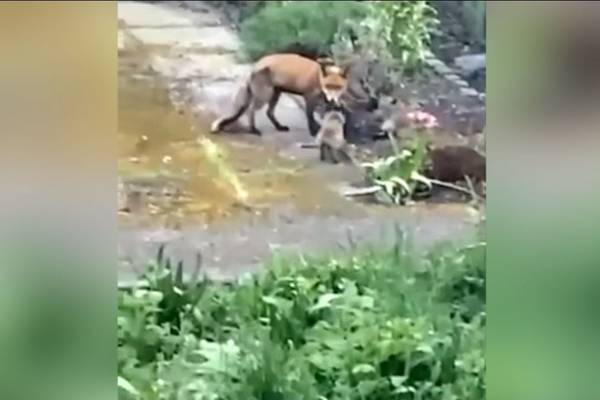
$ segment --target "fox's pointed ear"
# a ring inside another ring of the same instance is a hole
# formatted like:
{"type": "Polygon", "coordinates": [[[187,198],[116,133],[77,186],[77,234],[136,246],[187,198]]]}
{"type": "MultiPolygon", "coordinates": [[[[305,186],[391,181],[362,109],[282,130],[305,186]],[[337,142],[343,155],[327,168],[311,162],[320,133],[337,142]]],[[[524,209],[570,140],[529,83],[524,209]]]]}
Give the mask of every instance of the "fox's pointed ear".
{"type": "Polygon", "coordinates": [[[330,66],[335,65],[335,64],[331,58],[327,57],[321,57],[316,60],[316,61],[319,65],[321,69],[321,71],[325,76],[327,73],[327,68],[330,66]]]}

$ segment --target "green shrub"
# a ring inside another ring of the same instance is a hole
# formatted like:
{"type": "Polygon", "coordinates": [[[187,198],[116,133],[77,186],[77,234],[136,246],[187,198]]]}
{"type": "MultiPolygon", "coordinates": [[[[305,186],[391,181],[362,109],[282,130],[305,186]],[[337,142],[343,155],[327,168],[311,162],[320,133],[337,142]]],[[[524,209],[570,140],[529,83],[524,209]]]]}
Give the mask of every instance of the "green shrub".
{"type": "Polygon", "coordinates": [[[428,5],[426,1],[374,1],[372,6],[377,10],[381,12],[381,17],[382,22],[388,29],[385,36],[385,40],[393,56],[400,60],[402,64],[409,68],[418,68],[425,59],[428,51],[431,39],[431,31],[438,23],[435,9],[428,5]]]}
{"type": "Polygon", "coordinates": [[[119,386],[121,399],[231,399],[344,399],[484,399],[485,243],[462,249],[437,248],[424,256],[414,250],[406,240],[400,240],[389,250],[358,249],[340,258],[275,258],[270,268],[230,286],[203,281],[196,283],[183,283],[179,267],[174,272],[163,259],[144,278],[145,287],[123,291],[119,299],[119,386]]]}
{"type": "Polygon", "coordinates": [[[432,184],[423,174],[429,160],[428,147],[428,142],[420,137],[415,137],[404,146],[400,147],[392,135],[389,135],[394,152],[391,156],[363,164],[368,181],[380,188],[376,195],[382,202],[402,205],[420,195],[427,194],[432,188],[432,184]]]}
{"type": "Polygon", "coordinates": [[[357,1],[295,1],[291,2],[278,2],[270,3],[243,21],[240,30],[240,34],[245,54],[250,60],[255,60],[266,54],[296,49],[300,49],[310,53],[319,54],[328,54],[333,43],[336,33],[343,22],[349,20],[357,21],[365,17],[368,9],[367,5],[357,1]]]}
{"type": "Polygon", "coordinates": [[[372,89],[379,93],[391,94],[394,87],[407,77],[419,73],[429,50],[431,32],[439,22],[436,16],[436,11],[424,1],[371,1],[367,2],[351,1],[336,2],[332,1],[311,2],[306,0],[293,2],[271,2],[261,7],[254,7],[256,11],[245,18],[241,26],[240,35],[246,60],[254,61],[264,55],[279,52],[293,52],[315,58],[319,56],[332,56],[339,62],[346,60],[351,56],[357,56],[371,64],[365,77],[372,89]]]}
{"type": "Polygon", "coordinates": [[[367,17],[361,20],[346,20],[337,33],[333,50],[336,60],[357,52],[366,60],[376,63],[380,69],[372,78],[371,85],[384,92],[390,92],[390,85],[397,85],[399,81],[408,75],[419,73],[428,54],[431,40],[431,32],[439,24],[435,9],[428,5],[426,1],[370,1],[366,3],[368,10],[367,17]]]}

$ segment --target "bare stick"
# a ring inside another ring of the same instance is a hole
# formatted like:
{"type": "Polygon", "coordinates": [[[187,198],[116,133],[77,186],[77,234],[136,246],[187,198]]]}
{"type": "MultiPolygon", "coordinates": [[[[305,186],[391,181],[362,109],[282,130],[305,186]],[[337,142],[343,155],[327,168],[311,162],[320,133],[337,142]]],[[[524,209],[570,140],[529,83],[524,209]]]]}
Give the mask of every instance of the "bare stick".
{"type": "Polygon", "coordinates": [[[378,186],[370,186],[372,187],[359,188],[347,190],[348,191],[343,192],[343,195],[348,197],[357,196],[368,195],[376,193],[382,189],[378,186]]]}
{"type": "Polygon", "coordinates": [[[302,148],[317,148],[320,146],[315,142],[302,142],[304,143],[299,143],[299,147],[302,148]]]}
{"type": "Polygon", "coordinates": [[[466,175],[464,177],[466,181],[468,186],[471,193],[472,199],[475,203],[478,203],[480,199],[479,195],[478,195],[470,178],[466,175]]]}
{"type": "Polygon", "coordinates": [[[456,185],[446,182],[428,178],[428,179],[431,183],[441,187],[444,187],[452,189],[460,192],[465,194],[472,195],[472,193],[468,190],[460,186],[456,185]]]}

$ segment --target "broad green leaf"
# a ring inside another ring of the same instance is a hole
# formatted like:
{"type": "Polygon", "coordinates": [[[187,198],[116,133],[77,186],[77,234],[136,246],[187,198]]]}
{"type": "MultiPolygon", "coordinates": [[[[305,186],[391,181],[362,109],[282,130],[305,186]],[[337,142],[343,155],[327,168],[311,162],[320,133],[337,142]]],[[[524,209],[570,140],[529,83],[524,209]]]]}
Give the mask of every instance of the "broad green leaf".
{"type": "Polygon", "coordinates": [[[406,192],[410,194],[412,191],[410,187],[407,182],[403,179],[399,177],[394,177],[390,179],[390,181],[402,187],[406,192]]]}
{"type": "Polygon", "coordinates": [[[330,307],[332,302],[336,299],[340,297],[340,295],[338,294],[331,293],[327,293],[320,296],[317,301],[317,304],[310,308],[309,312],[315,312],[321,310],[321,309],[330,307]]]}
{"type": "Polygon", "coordinates": [[[118,378],[117,387],[125,391],[129,394],[137,398],[141,396],[139,392],[129,381],[124,378],[120,376],[118,376],[117,380],[118,378]]]}
{"type": "Polygon", "coordinates": [[[422,343],[417,346],[417,350],[426,354],[434,355],[434,351],[433,349],[429,344],[425,343],[422,343]]]}
{"type": "Polygon", "coordinates": [[[374,307],[375,301],[373,297],[369,296],[361,296],[360,301],[361,307],[365,309],[371,309],[374,307]]]}
{"type": "Polygon", "coordinates": [[[286,299],[274,296],[263,296],[262,299],[266,304],[269,304],[273,306],[277,309],[281,311],[286,312],[291,308],[292,304],[292,302],[286,299]]]}
{"type": "Polygon", "coordinates": [[[408,378],[405,376],[392,376],[391,375],[390,380],[392,384],[395,388],[401,388],[408,378]]]}
{"type": "Polygon", "coordinates": [[[365,374],[372,373],[376,372],[376,368],[369,364],[359,364],[354,367],[353,366],[352,373],[355,374],[365,374]]]}

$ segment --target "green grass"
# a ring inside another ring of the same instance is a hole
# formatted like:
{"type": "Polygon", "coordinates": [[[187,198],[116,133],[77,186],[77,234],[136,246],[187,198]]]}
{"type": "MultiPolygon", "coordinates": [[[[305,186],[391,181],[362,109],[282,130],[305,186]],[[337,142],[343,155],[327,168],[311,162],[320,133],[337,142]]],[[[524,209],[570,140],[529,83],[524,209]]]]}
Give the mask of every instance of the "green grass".
{"type": "Polygon", "coordinates": [[[275,257],[269,267],[234,284],[221,284],[202,279],[193,284],[183,282],[180,265],[176,269],[160,256],[148,271],[139,288],[120,291],[119,296],[119,369],[121,399],[340,399],[484,399],[485,243],[465,248],[442,247],[423,254],[416,252],[407,241],[400,240],[392,249],[356,249],[335,258],[275,257]]]}

